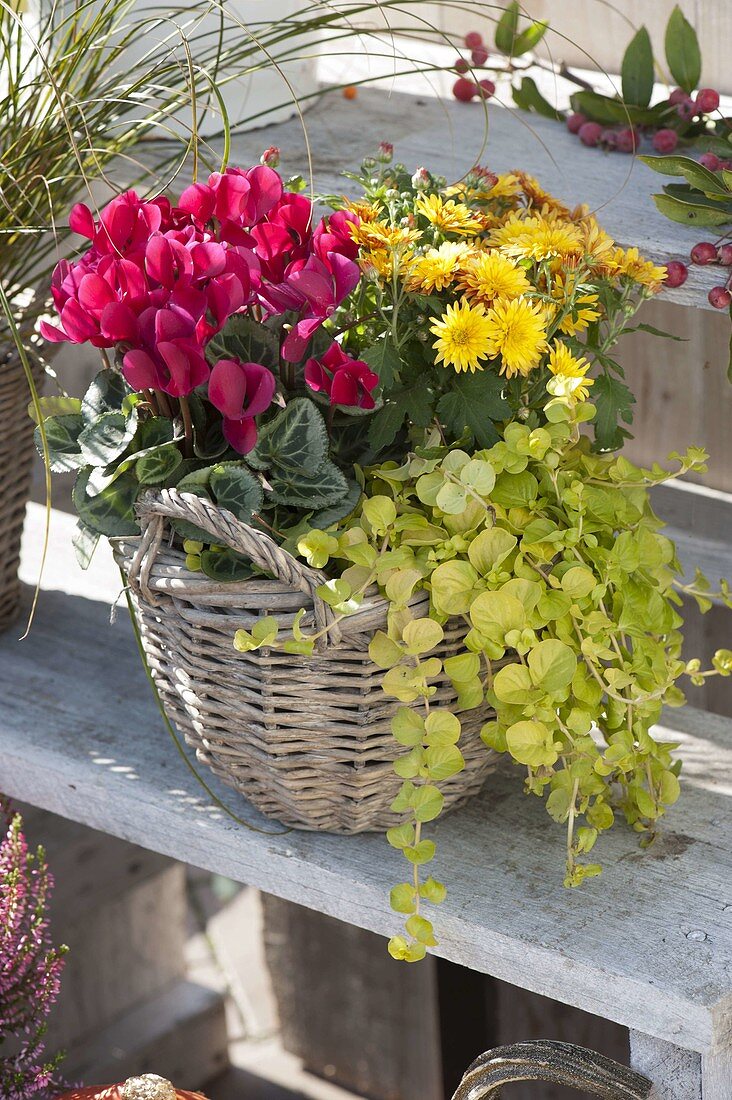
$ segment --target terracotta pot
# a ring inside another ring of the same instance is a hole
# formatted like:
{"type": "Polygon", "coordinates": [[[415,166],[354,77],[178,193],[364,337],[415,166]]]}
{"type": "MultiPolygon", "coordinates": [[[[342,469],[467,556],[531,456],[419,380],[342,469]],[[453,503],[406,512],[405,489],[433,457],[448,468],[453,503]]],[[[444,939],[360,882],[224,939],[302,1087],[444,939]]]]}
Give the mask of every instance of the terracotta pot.
{"type": "Polygon", "coordinates": [[[73,1090],[62,1095],[58,1100],[207,1100],[202,1094],[174,1088],[170,1082],[154,1074],[145,1074],[115,1085],[87,1087],[73,1090]]]}

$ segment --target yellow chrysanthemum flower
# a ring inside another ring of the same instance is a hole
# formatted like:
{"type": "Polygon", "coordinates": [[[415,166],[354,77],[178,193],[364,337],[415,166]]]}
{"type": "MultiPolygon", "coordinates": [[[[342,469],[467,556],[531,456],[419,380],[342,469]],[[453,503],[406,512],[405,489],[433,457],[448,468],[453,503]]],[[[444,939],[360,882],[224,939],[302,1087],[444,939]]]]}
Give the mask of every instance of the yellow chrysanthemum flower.
{"type": "Polygon", "coordinates": [[[478,233],[485,228],[485,220],[483,216],[472,211],[464,204],[451,199],[445,200],[440,196],[435,194],[419,196],[415,203],[415,211],[423,216],[438,229],[446,233],[471,234],[478,233]]]}
{"type": "Polygon", "coordinates": [[[459,275],[466,260],[472,253],[470,246],[463,242],[445,242],[437,248],[432,248],[420,256],[414,258],[409,268],[405,285],[408,290],[430,293],[442,290],[453,282],[459,275]]]}
{"type": "Polygon", "coordinates": [[[613,252],[608,265],[616,274],[626,276],[635,282],[646,287],[652,293],[658,292],[666,277],[666,267],[658,266],[640,256],[639,250],[635,247],[625,250],[618,248],[613,252]]]}
{"type": "Polygon", "coordinates": [[[496,298],[512,299],[527,293],[532,288],[524,271],[508,258],[497,251],[484,251],[467,260],[459,281],[459,286],[470,300],[475,300],[489,306],[496,298]]]}
{"type": "Polygon", "coordinates": [[[583,249],[582,235],[579,227],[572,223],[539,215],[522,219],[518,214],[514,214],[505,224],[490,231],[489,243],[509,255],[538,261],[581,254],[583,249]]]}
{"type": "Polygon", "coordinates": [[[514,170],[514,176],[518,182],[521,190],[531,205],[545,212],[551,211],[564,217],[569,217],[569,208],[544,189],[536,179],[527,173],[520,170],[514,170]]]}
{"type": "Polygon", "coordinates": [[[552,395],[573,404],[587,399],[589,395],[589,387],[593,385],[594,380],[586,377],[590,365],[585,358],[576,358],[564,343],[558,342],[552,346],[549,357],[548,366],[553,376],[547,383],[547,391],[552,395]]]}
{"type": "Polygon", "coordinates": [[[470,371],[474,372],[483,367],[479,360],[489,355],[489,343],[488,320],[481,305],[473,306],[464,299],[453,305],[448,305],[441,319],[432,323],[429,329],[438,337],[432,347],[437,351],[436,362],[451,366],[458,372],[470,371]]]}
{"type": "Polygon", "coordinates": [[[518,374],[527,375],[537,366],[547,347],[545,326],[546,322],[546,310],[539,304],[533,304],[524,297],[510,300],[497,299],[487,316],[489,348],[490,357],[501,357],[500,373],[510,377],[518,374]]]}
{"type": "Polygon", "coordinates": [[[407,226],[392,226],[382,220],[377,222],[365,223],[355,226],[351,232],[352,239],[361,247],[367,249],[374,249],[384,248],[394,251],[404,250],[419,241],[421,234],[418,229],[407,226]]]}
{"type": "Polygon", "coordinates": [[[613,240],[599,225],[593,216],[589,216],[582,219],[580,226],[582,234],[585,254],[588,258],[590,263],[594,265],[601,263],[610,256],[615,248],[615,244],[613,240]]]}
{"type": "Polygon", "coordinates": [[[587,293],[577,295],[575,289],[577,281],[576,273],[567,270],[564,274],[556,274],[552,284],[552,297],[557,301],[557,312],[566,312],[559,324],[559,331],[565,335],[573,336],[586,330],[590,323],[598,319],[601,315],[600,309],[596,308],[600,295],[587,293]]]}
{"type": "Polygon", "coordinates": [[[358,262],[364,274],[368,277],[374,272],[382,279],[391,281],[396,276],[403,277],[413,259],[413,253],[408,249],[403,250],[399,249],[376,248],[362,249],[359,254],[358,262]]]}

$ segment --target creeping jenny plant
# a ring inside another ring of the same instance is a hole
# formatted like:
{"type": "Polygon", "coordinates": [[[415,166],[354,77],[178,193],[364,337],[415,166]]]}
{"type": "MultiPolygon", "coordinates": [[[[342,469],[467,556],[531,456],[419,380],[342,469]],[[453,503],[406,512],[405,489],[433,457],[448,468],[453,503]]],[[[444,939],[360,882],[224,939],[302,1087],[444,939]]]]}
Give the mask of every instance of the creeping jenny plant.
{"type": "MultiPolygon", "coordinates": [[[[443,801],[439,783],[462,770],[460,712],[490,702],[497,714],[480,732],[485,743],[525,769],[525,791],[545,798],[548,814],[567,828],[565,886],[575,886],[600,873],[600,865],[585,858],[619,813],[649,844],[657,821],[678,797],[680,761],[671,759],[674,744],[657,740],[650,731],[664,705],[681,706],[685,700],[677,681],[686,673],[698,684],[708,676],[732,673],[732,651],[718,651],[708,672],[681,658],[681,593],[695,597],[703,611],[709,607],[704,578],[683,585],[673,543],[663,535],[649,502],[648,488],[688,472],[704,471],[704,452],[675,455],[676,471],[641,470],[622,457],[594,453],[578,428],[595,413],[588,402],[575,405],[552,399],[542,428],[513,421],[493,448],[470,452],[440,445],[437,433],[400,465],[393,461],[365,471],[363,502],[346,524],[329,532],[312,531],[299,540],[299,551],[321,568],[332,558],[338,576],[319,591],[341,614],[349,614],[374,582],[389,599],[388,627],[373,638],[369,656],[384,670],[383,691],[400,702],[392,723],[393,736],[405,749],[394,767],[404,784],[392,808],[404,814],[404,822],[388,831],[387,840],[410,862],[411,875],[391,891],[392,908],[406,916],[405,934],[393,937],[388,948],[396,958],[416,961],[437,941],[422,904],[442,902],[446,887],[421,871],[435,856],[435,843],[423,834],[423,826],[440,815],[443,801]],[[443,664],[458,697],[454,707],[432,706],[433,682],[443,667],[434,652],[451,617],[464,620],[465,636],[461,648],[443,664]],[[408,603],[419,588],[430,592],[429,616],[413,620],[408,603]]],[[[290,646],[306,653],[314,641],[301,638],[290,646]]],[[[276,625],[271,622],[267,644],[276,644],[276,625]]]]}

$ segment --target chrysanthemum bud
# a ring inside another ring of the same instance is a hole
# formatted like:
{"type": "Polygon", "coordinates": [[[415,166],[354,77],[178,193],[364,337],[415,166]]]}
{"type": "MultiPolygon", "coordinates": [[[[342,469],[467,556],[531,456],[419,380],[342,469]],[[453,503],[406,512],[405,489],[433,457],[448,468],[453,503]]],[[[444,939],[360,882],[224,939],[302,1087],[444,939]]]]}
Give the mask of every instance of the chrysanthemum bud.
{"type": "Polygon", "coordinates": [[[418,190],[424,190],[429,186],[430,180],[430,174],[425,167],[418,167],[414,173],[411,181],[414,188],[418,190]]]}
{"type": "Polygon", "coordinates": [[[392,143],[385,141],[379,143],[378,152],[378,160],[382,163],[390,163],[393,158],[394,147],[392,143]]]}

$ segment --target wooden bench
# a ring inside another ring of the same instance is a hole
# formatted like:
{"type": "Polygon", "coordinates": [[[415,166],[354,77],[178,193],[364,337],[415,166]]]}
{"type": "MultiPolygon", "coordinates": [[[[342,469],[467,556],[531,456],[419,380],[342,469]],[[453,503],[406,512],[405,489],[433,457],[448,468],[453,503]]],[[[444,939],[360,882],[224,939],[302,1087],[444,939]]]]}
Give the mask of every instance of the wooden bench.
{"type": "MultiPolygon", "coordinates": [[[[452,884],[441,913],[438,955],[630,1027],[634,1066],[653,1079],[660,1100],[729,1100],[732,1096],[732,853],[729,846],[732,781],[732,722],[692,709],[669,712],[664,733],[683,744],[683,798],[669,814],[662,835],[648,852],[640,852],[635,835],[621,828],[601,841],[604,875],[573,892],[561,886],[563,836],[549,825],[542,803],[524,796],[516,774],[502,767],[477,800],[436,825],[440,872],[452,884]]],[[[118,580],[102,558],[87,577],[73,570],[70,552],[71,516],[54,514],[53,550],[31,638],[21,643],[13,631],[0,639],[0,788],[10,796],[383,935],[394,932],[395,918],[388,905],[389,888],[399,875],[399,857],[378,834],[351,838],[283,831],[251,810],[244,800],[206,776],[219,796],[261,832],[239,826],[211,803],[172,746],[154,705],[124,610],[110,627],[109,608],[118,580]]],[[[37,548],[41,511],[35,508],[27,535],[37,548]]]]}

